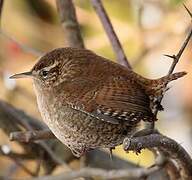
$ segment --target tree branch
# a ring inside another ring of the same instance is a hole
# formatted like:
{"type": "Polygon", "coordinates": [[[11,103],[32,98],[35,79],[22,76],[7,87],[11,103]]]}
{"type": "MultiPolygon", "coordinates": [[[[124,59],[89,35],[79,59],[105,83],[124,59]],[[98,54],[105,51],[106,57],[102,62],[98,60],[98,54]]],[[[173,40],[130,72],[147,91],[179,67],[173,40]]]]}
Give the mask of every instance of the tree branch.
{"type": "Polygon", "coordinates": [[[73,4],[72,0],[56,0],[56,3],[57,7],[60,17],[60,19],[63,29],[65,33],[67,42],[69,46],[74,47],[80,48],[84,48],[84,45],[82,37],[80,31],[79,24],[78,24],[76,15],[75,8],[73,4]]]}
{"type": "Polygon", "coordinates": [[[182,176],[184,179],[188,179],[192,178],[192,160],[188,153],[186,152],[184,148],[175,141],[163,135],[159,134],[151,134],[149,135],[140,137],[136,137],[132,139],[127,138],[125,139],[123,144],[125,152],[126,151],[132,150],[135,151],[140,152],[141,149],[148,148],[160,148],[161,151],[161,148],[164,152],[168,153],[168,157],[176,160],[177,161],[181,171],[182,176]]]}
{"type": "Polygon", "coordinates": [[[72,180],[76,178],[83,177],[99,177],[103,179],[108,179],[127,178],[135,178],[139,179],[144,178],[155,172],[159,170],[159,167],[156,166],[148,169],[142,168],[131,169],[115,170],[110,170],[108,171],[103,169],[91,168],[84,168],[77,171],[73,171],[66,173],[61,174],[56,176],[48,176],[33,178],[29,180],[53,180],[51,179],[58,180],[72,180]]]}
{"type": "Polygon", "coordinates": [[[91,0],[93,6],[96,12],[99,17],[104,28],[107,34],[112,46],[117,58],[118,62],[122,65],[126,66],[127,68],[131,69],[131,66],[124,52],[121,44],[115,32],[111,22],[105,10],[101,0],[91,0]]]}
{"type": "Polygon", "coordinates": [[[24,142],[27,143],[32,142],[36,140],[40,140],[53,139],[55,138],[54,134],[48,129],[44,129],[46,130],[40,130],[42,131],[38,130],[28,131],[23,132],[19,131],[20,132],[14,132],[10,133],[10,138],[8,138],[12,141],[24,142]]]}

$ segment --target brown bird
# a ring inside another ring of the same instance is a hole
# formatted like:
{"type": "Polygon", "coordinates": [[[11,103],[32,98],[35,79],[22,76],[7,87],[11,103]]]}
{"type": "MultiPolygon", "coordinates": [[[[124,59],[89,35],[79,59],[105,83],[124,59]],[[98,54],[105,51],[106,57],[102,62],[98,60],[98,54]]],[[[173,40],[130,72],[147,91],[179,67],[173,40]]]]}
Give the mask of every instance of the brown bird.
{"type": "Polygon", "coordinates": [[[122,144],[124,138],[131,135],[136,132],[138,124],[141,120],[146,121],[155,121],[156,117],[154,116],[153,111],[157,106],[157,99],[165,90],[166,84],[171,81],[184,76],[186,72],[180,72],[154,80],[145,78],[128,69],[123,66],[97,55],[91,51],[82,49],[70,48],[58,48],[46,54],[38,60],[31,71],[14,75],[10,78],[17,78],[30,77],[33,79],[34,87],[36,93],[38,105],[41,114],[44,121],[59,140],[70,148],[75,156],[79,157],[89,150],[97,148],[113,148],[118,145],[122,144]]]}

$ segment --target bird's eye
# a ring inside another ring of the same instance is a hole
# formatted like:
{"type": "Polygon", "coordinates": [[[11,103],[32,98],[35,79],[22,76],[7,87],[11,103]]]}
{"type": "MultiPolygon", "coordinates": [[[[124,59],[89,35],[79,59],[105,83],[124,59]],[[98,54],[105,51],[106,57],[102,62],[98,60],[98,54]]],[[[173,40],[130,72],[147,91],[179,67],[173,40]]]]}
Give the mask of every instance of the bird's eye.
{"type": "Polygon", "coordinates": [[[48,71],[44,70],[43,69],[41,73],[43,78],[46,78],[48,74],[48,71]]]}

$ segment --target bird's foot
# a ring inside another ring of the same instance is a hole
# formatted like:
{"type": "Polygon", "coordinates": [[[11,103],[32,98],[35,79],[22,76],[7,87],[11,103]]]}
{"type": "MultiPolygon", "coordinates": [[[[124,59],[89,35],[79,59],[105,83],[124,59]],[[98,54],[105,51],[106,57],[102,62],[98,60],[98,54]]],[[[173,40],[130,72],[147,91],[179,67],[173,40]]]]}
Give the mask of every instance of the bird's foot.
{"type": "MultiPolygon", "coordinates": [[[[126,137],[123,142],[123,149],[128,153],[130,149],[129,149],[131,145],[131,141],[132,141],[134,137],[126,137]]],[[[137,155],[141,153],[141,149],[142,149],[139,143],[137,146],[137,147],[134,148],[134,151],[136,154],[137,155]]]]}
{"type": "MultiPolygon", "coordinates": [[[[158,131],[154,129],[143,129],[141,130],[140,130],[134,133],[129,137],[126,137],[123,142],[123,147],[126,152],[127,152],[131,149],[129,149],[131,145],[131,141],[135,138],[145,136],[147,136],[151,134],[155,134],[159,132],[158,131]]],[[[140,152],[141,154],[142,144],[138,143],[137,146],[134,147],[134,151],[136,154],[137,156],[140,152]]]]}
{"type": "Polygon", "coordinates": [[[110,155],[110,159],[113,160],[113,153],[112,155],[113,152],[112,151],[116,148],[114,147],[110,147],[109,149],[110,155]]]}

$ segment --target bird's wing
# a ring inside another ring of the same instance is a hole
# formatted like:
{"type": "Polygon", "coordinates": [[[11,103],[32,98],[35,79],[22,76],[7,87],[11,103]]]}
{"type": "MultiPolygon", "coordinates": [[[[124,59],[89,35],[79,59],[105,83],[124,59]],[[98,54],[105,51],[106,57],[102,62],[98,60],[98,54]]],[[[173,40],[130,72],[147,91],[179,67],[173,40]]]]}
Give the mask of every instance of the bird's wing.
{"type": "Polygon", "coordinates": [[[74,98],[74,99],[68,103],[71,104],[73,108],[89,114],[101,120],[109,122],[115,124],[117,124],[123,121],[127,121],[128,124],[132,124],[136,123],[142,119],[148,121],[154,120],[154,118],[150,108],[150,101],[148,97],[145,93],[141,86],[136,83],[135,81],[126,79],[122,77],[118,78],[114,77],[110,77],[110,78],[102,84],[98,84],[94,81],[83,79],[84,80],[80,83],[81,79],[78,80],[78,84],[81,84],[81,86],[76,88],[80,90],[77,92],[81,94],[78,99],[74,98]],[[80,92],[82,88],[82,93],[80,92]]]}

